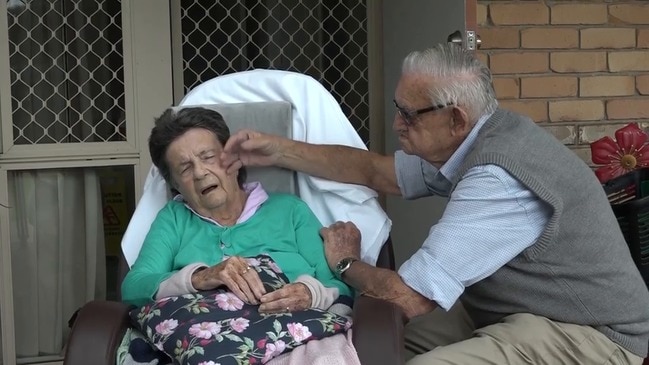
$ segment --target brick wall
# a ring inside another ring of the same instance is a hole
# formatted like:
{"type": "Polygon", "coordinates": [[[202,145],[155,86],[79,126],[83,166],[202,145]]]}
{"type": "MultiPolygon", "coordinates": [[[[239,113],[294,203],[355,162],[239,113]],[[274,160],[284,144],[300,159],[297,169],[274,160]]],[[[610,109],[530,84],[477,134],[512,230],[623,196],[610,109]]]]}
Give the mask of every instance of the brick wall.
{"type": "Polygon", "coordinates": [[[649,2],[605,0],[573,1],[508,0],[492,1],[478,0],[478,33],[483,41],[479,55],[492,71],[497,95],[503,107],[526,114],[550,131],[590,164],[589,143],[605,135],[613,136],[614,131],[627,123],[635,121],[649,129],[649,2]]]}

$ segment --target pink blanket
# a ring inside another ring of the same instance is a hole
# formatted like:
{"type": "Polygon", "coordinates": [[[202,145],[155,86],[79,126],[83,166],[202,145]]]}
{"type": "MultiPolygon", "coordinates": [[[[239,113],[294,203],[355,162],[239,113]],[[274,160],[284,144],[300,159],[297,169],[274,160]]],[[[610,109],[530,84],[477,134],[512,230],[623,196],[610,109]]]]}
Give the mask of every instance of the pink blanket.
{"type": "Polygon", "coordinates": [[[306,364],[315,365],[361,365],[355,349],[352,344],[352,331],[351,329],[345,334],[339,334],[315,341],[310,341],[303,345],[299,346],[290,352],[279,356],[267,362],[267,365],[302,365],[306,364]]]}

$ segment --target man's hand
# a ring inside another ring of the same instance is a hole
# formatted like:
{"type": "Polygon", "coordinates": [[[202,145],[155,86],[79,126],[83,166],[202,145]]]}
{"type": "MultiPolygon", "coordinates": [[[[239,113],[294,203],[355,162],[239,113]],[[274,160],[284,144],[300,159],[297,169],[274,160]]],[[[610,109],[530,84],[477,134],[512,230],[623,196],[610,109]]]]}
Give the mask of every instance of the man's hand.
{"type": "Polygon", "coordinates": [[[292,283],[286,285],[279,289],[272,292],[268,293],[261,297],[261,304],[259,308],[259,312],[264,313],[277,313],[299,311],[310,308],[312,300],[310,291],[306,285],[302,283],[292,283]]]}
{"type": "Polygon", "coordinates": [[[332,271],[335,271],[335,267],[340,260],[348,257],[352,257],[360,260],[361,234],[357,227],[351,222],[344,222],[338,221],[329,226],[321,229],[320,234],[324,241],[325,255],[329,266],[332,271]]]}
{"type": "Polygon", "coordinates": [[[266,292],[262,283],[255,269],[248,265],[247,261],[243,257],[233,256],[220,263],[200,271],[194,272],[191,279],[193,287],[198,290],[210,290],[218,287],[224,285],[240,299],[246,303],[257,304],[261,298],[266,292]]]}
{"type": "Polygon", "coordinates": [[[281,154],[281,143],[288,140],[282,137],[265,134],[247,129],[239,131],[231,136],[224,147],[221,157],[221,165],[225,167],[228,174],[238,171],[243,166],[270,166],[276,164],[281,154]]]}

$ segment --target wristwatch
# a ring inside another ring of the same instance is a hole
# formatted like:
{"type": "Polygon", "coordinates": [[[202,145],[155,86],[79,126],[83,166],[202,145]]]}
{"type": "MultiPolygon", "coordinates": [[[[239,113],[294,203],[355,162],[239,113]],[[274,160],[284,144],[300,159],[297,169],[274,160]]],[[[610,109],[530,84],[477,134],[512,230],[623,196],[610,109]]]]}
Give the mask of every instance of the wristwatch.
{"type": "Polygon", "coordinates": [[[335,269],[335,273],[338,279],[342,281],[342,276],[345,271],[348,270],[355,261],[359,261],[355,258],[351,257],[347,257],[340,260],[336,265],[335,269]]]}

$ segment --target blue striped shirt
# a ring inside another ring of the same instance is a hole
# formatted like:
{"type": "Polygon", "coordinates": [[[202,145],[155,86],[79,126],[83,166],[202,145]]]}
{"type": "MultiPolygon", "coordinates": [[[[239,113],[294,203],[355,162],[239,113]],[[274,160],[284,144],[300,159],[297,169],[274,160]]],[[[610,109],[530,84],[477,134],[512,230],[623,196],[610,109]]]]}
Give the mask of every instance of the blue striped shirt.
{"type": "MultiPolygon", "coordinates": [[[[551,208],[502,168],[495,165],[482,165],[470,169],[461,179],[451,195],[443,214],[438,223],[433,226],[421,248],[399,268],[399,274],[407,285],[448,311],[467,287],[489,276],[537,240],[550,218],[551,208]]],[[[457,173],[479,131],[490,115],[481,117],[467,137],[446,163],[439,169],[416,156],[399,151],[395,152],[395,164],[398,183],[404,198],[409,199],[433,195],[448,196],[451,186],[450,182],[457,173]]]]}

